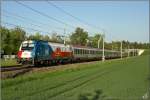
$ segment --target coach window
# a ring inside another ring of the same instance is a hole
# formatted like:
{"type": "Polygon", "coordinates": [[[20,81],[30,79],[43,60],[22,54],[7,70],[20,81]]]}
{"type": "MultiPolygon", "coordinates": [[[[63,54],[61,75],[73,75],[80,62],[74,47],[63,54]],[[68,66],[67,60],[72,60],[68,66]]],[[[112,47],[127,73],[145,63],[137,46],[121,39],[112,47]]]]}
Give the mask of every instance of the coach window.
{"type": "Polygon", "coordinates": [[[74,49],[74,54],[77,54],[77,49],[74,49]]]}
{"type": "Polygon", "coordinates": [[[88,50],[86,50],[86,54],[88,54],[88,50]]]}
{"type": "Polygon", "coordinates": [[[82,54],[84,54],[84,49],[82,49],[82,54]]]}
{"type": "Polygon", "coordinates": [[[90,50],[90,54],[92,54],[92,50],[90,50]]]}
{"type": "Polygon", "coordinates": [[[76,54],[78,54],[78,49],[76,49],[76,54]]]}
{"type": "Polygon", "coordinates": [[[82,49],[78,49],[80,50],[80,54],[82,54],[82,49]]]}
{"type": "Polygon", "coordinates": [[[78,54],[78,49],[74,49],[76,50],[76,54],[78,54]]]}
{"type": "Polygon", "coordinates": [[[83,49],[80,49],[80,54],[83,54],[83,49]]]}
{"type": "Polygon", "coordinates": [[[79,49],[79,54],[82,54],[82,49],[79,49]]]}
{"type": "Polygon", "coordinates": [[[74,54],[76,54],[76,49],[74,49],[74,54]]]}
{"type": "Polygon", "coordinates": [[[82,54],[83,50],[82,49],[78,49],[80,50],[80,54],[82,54]]]}
{"type": "Polygon", "coordinates": [[[92,54],[92,50],[90,50],[90,54],[92,54]]]}
{"type": "Polygon", "coordinates": [[[74,54],[77,54],[77,49],[74,49],[74,54]]]}
{"type": "Polygon", "coordinates": [[[75,50],[75,54],[78,54],[78,50],[76,48],[75,50]]]}
{"type": "Polygon", "coordinates": [[[73,52],[74,52],[75,55],[76,53],[76,49],[75,48],[73,52]]]}
{"type": "Polygon", "coordinates": [[[83,48],[83,54],[85,54],[85,50],[83,48]]]}
{"type": "Polygon", "coordinates": [[[78,49],[78,54],[80,54],[80,52],[78,48],[77,51],[78,49]]]}
{"type": "Polygon", "coordinates": [[[78,53],[76,54],[80,54],[80,50],[78,49],[77,48],[78,53]]]}
{"type": "Polygon", "coordinates": [[[79,49],[80,53],[81,55],[82,53],[82,49],[79,49]]]}
{"type": "Polygon", "coordinates": [[[96,54],[98,54],[98,51],[96,51],[96,54]]]}

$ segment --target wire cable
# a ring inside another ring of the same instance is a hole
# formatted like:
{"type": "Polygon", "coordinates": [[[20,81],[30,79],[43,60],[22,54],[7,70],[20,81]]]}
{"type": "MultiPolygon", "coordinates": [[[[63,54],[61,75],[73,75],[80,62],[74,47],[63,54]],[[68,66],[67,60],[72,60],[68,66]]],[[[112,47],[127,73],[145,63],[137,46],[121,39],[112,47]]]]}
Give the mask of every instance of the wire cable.
{"type": "Polygon", "coordinates": [[[82,22],[84,24],[99,30],[101,29],[102,31],[102,28],[98,27],[87,22],[75,16],[63,9],[59,7],[53,3],[47,0],[47,3],[52,6],[56,8],[60,11],[67,15],[68,15],[80,22],[82,22]]]}
{"type": "Polygon", "coordinates": [[[64,30],[64,28],[54,26],[46,24],[47,23],[43,23],[39,21],[38,21],[25,17],[19,15],[15,13],[10,12],[5,10],[3,10],[3,12],[17,17],[22,19],[25,20],[36,23],[43,25],[47,27],[52,27],[60,30],[64,30]]]}
{"type": "Polygon", "coordinates": [[[46,14],[35,9],[31,7],[20,2],[15,0],[15,2],[19,4],[20,5],[24,6],[24,7],[29,9],[43,16],[48,18],[57,22],[65,25],[70,27],[75,28],[75,27],[64,22],[57,19],[46,14]]]}
{"type": "Polygon", "coordinates": [[[17,25],[10,23],[2,21],[2,23],[6,24],[6,25],[18,27],[19,26],[21,28],[27,29],[40,32],[43,33],[48,33],[49,35],[49,32],[44,31],[31,28],[22,26],[21,25],[17,25]]]}

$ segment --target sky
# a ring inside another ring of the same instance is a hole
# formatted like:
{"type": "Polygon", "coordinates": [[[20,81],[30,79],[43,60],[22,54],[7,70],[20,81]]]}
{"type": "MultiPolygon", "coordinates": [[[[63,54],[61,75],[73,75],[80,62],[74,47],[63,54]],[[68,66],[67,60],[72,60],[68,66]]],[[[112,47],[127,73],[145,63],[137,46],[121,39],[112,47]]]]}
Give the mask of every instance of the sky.
{"type": "Polygon", "coordinates": [[[47,34],[50,35],[54,32],[56,32],[60,35],[65,35],[67,36],[74,32],[76,27],[80,27],[82,28],[89,33],[90,36],[93,36],[97,33],[105,33],[106,42],[107,41],[109,42],[117,40],[119,41],[123,40],[142,42],[149,42],[149,2],[147,1],[48,1],[51,2],[50,4],[46,1],[22,1],[20,2],[31,7],[36,10],[41,12],[47,16],[40,15],[39,13],[38,13],[21,5],[14,1],[2,1],[1,15],[2,25],[11,28],[15,27],[15,25],[20,26],[26,31],[30,34],[34,34],[35,32],[39,32],[43,34],[47,34]],[[54,4],[61,9],[79,19],[80,19],[80,21],[72,17],[60,10],[53,6],[51,5],[54,4]],[[64,29],[66,30],[65,33],[67,34],[64,34],[64,29]],[[50,17],[45,17],[48,16],[50,17]],[[55,20],[52,19],[54,18],[55,20]]]}

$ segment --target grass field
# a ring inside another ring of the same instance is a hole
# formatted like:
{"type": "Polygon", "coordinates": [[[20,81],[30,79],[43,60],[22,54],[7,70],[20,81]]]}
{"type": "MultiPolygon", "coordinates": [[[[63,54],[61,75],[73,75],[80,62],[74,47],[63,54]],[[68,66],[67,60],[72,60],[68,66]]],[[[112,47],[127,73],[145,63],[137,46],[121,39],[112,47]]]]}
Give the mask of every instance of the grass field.
{"type": "MultiPolygon", "coordinates": [[[[91,64],[90,64],[85,67],[85,65],[81,64],[73,65],[78,67],[75,67],[77,68],[63,70],[59,70],[55,72],[46,72],[34,73],[17,77],[13,79],[10,79],[2,80],[2,100],[101,100],[105,99],[114,100],[141,100],[142,96],[148,91],[149,79],[150,81],[149,72],[149,56],[140,56],[138,57],[127,58],[120,60],[115,60],[103,62],[98,62],[91,64]],[[102,98],[104,99],[99,99],[102,98]]],[[[71,64],[70,66],[67,67],[71,67],[71,64]]]]}
{"type": "Polygon", "coordinates": [[[11,66],[18,65],[16,59],[6,59],[8,60],[1,59],[1,66],[6,67],[11,66]]]}
{"type": "Polygon", "coordinates": [[[150,50],[149,49],[145,49],[145,50],[142,55],[146,55],[150,54],[150,50]]]}

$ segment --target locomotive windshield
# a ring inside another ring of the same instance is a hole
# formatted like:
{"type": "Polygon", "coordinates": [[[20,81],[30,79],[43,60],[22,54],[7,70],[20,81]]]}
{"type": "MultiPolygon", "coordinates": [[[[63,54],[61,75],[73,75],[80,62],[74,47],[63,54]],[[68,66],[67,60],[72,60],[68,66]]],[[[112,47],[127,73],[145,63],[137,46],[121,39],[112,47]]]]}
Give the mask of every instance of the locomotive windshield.
{"type": "Polygon", "coordinates": [[[32,50],[34,47],[34,43],[23,43],[22,46],[21,50],[32,50]]]}

